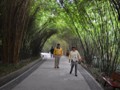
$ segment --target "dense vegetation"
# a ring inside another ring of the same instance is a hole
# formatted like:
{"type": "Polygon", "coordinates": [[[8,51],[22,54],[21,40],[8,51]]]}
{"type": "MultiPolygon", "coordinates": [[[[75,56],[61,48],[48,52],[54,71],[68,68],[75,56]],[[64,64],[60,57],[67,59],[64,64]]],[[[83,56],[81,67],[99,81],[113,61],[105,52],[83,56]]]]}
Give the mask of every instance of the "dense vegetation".
{"type": "Polygon", "coordinates": [[[113,71],[117,70],[117,68],[120,63],[120,24],[119,25],[120,17],[120,4],[119,0],[56,0],[1,0],[0,2],[0,42],[1,48],[0,46],[1,54],[1,59],[3,63],[8,64],[12,63],[15,64],[19,63],[20,58],[21,59],[28,58],[32,56],[38,56],[44,45],[44,50],[48,50],[52,45],[56,43],[57,39],[58,39],[60,43],[64,43],[65,49],[70,49],[71,45],[75,45],[80,52],[84,60],[83,62],[87,64],[89,66],[93,65],[97,67],[101,73],[102,72],[110,73],[113,71]],[[54,36],[51,38],[49,37],[54,36]],[[49,40],[47,39],[50,38],[49,40]]]}

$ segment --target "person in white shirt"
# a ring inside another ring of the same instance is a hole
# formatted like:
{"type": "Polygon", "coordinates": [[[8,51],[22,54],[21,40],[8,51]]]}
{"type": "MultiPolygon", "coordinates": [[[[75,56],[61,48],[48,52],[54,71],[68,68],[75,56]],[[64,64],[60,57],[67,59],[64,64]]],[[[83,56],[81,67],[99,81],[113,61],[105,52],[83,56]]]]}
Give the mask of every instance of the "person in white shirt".
{"type": "Polygon", "coordinates": [[[78,62],[81,58],[80,54],[79,53],[74,46],[73,48],[72,46],[72,50],[70,52],[69,58],[71,61],[71,66],[70,73],[71,75],[74,65],[75,67],[75,76],[77,76],[77,66],[78,62]]]}

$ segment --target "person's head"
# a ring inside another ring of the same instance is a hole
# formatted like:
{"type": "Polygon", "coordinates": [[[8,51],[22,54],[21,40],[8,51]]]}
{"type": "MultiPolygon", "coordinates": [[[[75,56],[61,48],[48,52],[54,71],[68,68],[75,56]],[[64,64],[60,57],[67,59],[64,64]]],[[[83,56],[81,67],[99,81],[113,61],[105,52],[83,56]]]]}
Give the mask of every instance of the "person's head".
{"type": "Polygon", "coordinates": [[[72,51],[75,51],[76,49],[76,47],[74,45],[72,48],[72,51]]]}
{"type": "Polygon", "coordinates": [[[58,48],[60,48],[60,44],[58,42],[57,47],[58,48]]]}

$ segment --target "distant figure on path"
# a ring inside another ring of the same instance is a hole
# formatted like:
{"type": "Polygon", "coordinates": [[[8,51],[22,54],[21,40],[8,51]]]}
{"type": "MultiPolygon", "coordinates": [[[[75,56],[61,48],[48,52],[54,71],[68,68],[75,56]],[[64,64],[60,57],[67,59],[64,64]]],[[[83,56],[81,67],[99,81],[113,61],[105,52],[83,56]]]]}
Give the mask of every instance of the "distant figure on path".
{"type": "Polygon", "coordinates": [[[72,47],[72,50],[70,52],[70,56],[69,57],[71,61],[71,66],[70,73],[71,75],[74,65],[75,67],[75,76],[77,76],[77,65],[79,60],[81,60],[81,57],[79,53],[76,49],[76,47],[72,47]]]}
{"type": "Polygon", "coordinates": [[[54,50],[53,45],[50,50],[51,58],[53,58],[53,56],[54,50]]]}
{"type": "Polygon", "coordinates": [[[60,58],[63,54],[63,51],[61,47],[60,48],[60,44],[56,44],[58,45],[54,48],[54,54],[55,60],[55,64],[54,68],[59,68],[59,64],[60,58]]]}
{"type": "Polygon", "coordinates": [[[70,51],[68,49],[66,52],[66,56],[69,60],[70,63],[69,54],[70,56],[70,51]]]}
{"type": "Polygon", "coordinates": [[[66,56],[69,57],[69,50],[66,51],[66,56]]]}

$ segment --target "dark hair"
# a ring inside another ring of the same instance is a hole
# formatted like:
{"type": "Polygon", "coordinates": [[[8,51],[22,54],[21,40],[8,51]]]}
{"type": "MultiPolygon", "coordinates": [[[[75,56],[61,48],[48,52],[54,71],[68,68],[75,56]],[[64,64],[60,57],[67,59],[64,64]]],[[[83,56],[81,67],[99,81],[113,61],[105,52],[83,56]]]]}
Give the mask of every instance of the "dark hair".
{"type": "Polygon", "coordinates": [[[71,49],[72,49],[72,50],[77,48],[74,46],[73,45],[71,49]]]}
{"type": "Polygon", "coordinates": [[[58,42],[57,46],[61,45],[59,44],[58,42]]]}
{"type": "Polygon", "coordinates": [[[60,48],[60,44],[58,42],[57,46],[58,50],[60,48]]]}
{"type": "Polygon", "coordinates": [[[73,46],[72,45],[72,49],[77,47],[73,46]]]}

